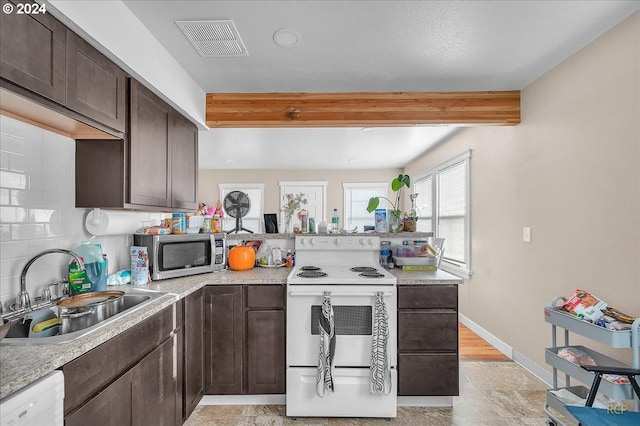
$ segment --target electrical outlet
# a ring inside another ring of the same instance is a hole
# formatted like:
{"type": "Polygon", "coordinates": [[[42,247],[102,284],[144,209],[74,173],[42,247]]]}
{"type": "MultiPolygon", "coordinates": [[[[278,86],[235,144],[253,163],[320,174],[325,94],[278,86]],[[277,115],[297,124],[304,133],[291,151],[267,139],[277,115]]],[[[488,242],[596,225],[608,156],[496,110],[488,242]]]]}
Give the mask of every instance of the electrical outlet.
{"type": "Polygon", "coordinates": [[[531,228],[529,227],[523,227],[522,236],[523,242],[530,243],[531,241],[531,228]]]}

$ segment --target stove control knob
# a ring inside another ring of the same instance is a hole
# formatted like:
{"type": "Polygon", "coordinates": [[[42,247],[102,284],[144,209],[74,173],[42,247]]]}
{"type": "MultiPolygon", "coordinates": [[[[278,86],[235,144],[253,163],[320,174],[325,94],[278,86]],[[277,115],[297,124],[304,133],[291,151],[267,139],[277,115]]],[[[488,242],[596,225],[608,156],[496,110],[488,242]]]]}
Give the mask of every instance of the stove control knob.
{"type": "Polygon", "coordinates": [[[364,238],[360,238],[359,240],[359,244],[363,246],[365,245],[365,240],[364,238]]]}
{"type": "Polygon", "coordinates": [[[305,238],[301,238],[300,241],[301,245],[303,245],[303,246],[307,244],[307,239],[305,238]]]}
{"type": "Polygon", "coordinates": [[[334,243],[336,246],[340,246],[342,243],[342,242],[341,238],[336,238],[334,239],[334,243]]]}
{"type": "Polygon", "coordinates": [[[310,238],[309,241],[309,243],[312,247],[315,243],[315,239],[314,238],[310,238]]]}

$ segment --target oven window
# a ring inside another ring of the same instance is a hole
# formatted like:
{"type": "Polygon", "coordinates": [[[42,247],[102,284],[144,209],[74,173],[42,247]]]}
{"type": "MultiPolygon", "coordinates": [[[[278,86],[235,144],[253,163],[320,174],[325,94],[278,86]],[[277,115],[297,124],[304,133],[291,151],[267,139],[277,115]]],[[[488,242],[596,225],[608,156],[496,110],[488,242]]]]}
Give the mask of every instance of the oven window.
{"type": "Polygon", "coordinates": [[[204,266],[210,264],[211,254],[211,245],[209,240],[202,240],[198,241],[165,243],[160,245],[159,267],[160,271],[179,269],[190,267],[204,266]]]}
{"type": "MultiPolygon", "coordinates": [[[[354,305],[356,306],[342,305],[333,305],[334,317],[335,335],[372,335],[372,306],[354,305]]],[[[322,309],[321,305],[313,305],[311,308],[311,335],[320,335],[319,319],[322,314],[322,309]]]]}

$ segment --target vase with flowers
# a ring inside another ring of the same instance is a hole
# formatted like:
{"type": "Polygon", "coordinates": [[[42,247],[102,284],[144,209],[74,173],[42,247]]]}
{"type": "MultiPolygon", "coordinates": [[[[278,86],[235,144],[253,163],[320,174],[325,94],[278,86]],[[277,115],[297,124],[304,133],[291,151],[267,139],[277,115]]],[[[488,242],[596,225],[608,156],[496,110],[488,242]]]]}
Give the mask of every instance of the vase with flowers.
{"type": "Polygon", "coordinates": [[[288,193],[283,196],[283,205],[281,209],[284,216],[285,222],[285,232],[290,233],[292,232],[292,219],[294,214],[301,210],[303,206],[307,204],[307,200],[305,194],[301,193],[295,194],[288,193]]]}

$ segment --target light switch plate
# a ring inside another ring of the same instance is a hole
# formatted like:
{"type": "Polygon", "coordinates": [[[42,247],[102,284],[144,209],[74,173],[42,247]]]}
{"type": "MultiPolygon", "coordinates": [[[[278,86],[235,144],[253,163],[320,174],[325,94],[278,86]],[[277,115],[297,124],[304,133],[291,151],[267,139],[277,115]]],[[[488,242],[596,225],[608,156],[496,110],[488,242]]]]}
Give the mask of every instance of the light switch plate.
{"type": "Polygon", "coordinates": [[[524,226],[523,229],[522,236],[523,242],[530,243],[531,241],[531,229],[532,228],[524,226]]]}

